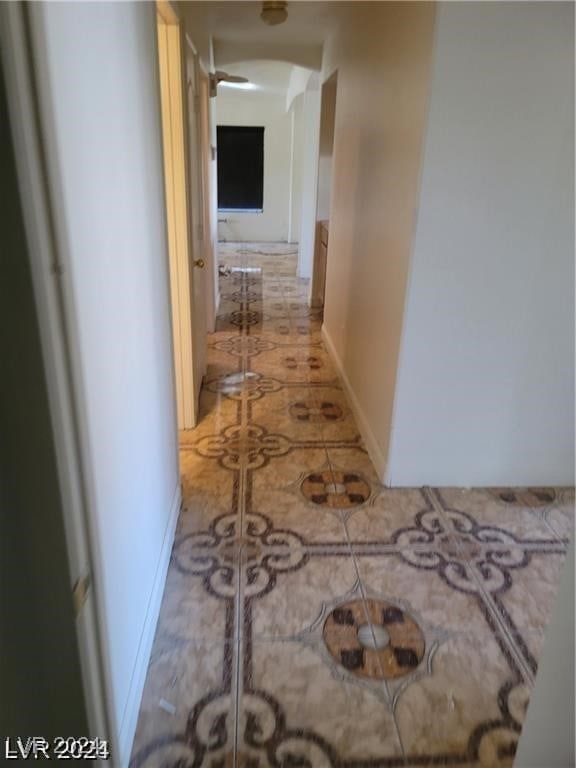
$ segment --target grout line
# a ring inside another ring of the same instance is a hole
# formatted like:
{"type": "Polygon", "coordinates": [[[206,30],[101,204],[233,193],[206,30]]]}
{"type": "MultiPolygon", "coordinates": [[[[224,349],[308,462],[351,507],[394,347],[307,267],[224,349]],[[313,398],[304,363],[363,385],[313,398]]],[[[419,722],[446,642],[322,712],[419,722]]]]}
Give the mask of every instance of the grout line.
{"type": "MultiPolygon", "coordinates": [[[[350,538],[345,515],[341,509],[342,520],[346,534],[356,574],[360,588],[362,599],[364,606],[364,613],[370,628],[373,641],[376,647],[376,638],[368,610],[367,603],[367,595],[364,583],[351,539],[350,538]]],[[[402,756],[405,760],[406,754],[395,713],[391,703],[392,697],[386,679],[383,677],[382,685],[386,693],[388,701],[388,709],[393,721],[402,756]]]]}
{"type": "Polygon", "coordinates": [[[507,646],[511,655],[515,660],[529,686],[534,684],[534,674],[527,663],[501,613],[495,603],[490,592],[486,590],[478,573],[475,565],[466,554],[462,546],[456,531],[453,527],[440,499],[432,489],[426,489],[425,492],[432,506],[445,522],[448,533],[455,543],[459,553],[459,558],[469,572],[478,590],[479,594],[496,625],[502,630],[501,635],[507,646]]]}

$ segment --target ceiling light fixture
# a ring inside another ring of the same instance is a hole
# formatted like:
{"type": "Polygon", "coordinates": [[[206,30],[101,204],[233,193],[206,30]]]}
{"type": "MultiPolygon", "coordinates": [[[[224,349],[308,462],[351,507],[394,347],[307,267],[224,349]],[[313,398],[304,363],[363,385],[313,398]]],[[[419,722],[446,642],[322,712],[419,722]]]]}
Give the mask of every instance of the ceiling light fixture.
{"type": "Polygon", "coordinates": [[[286,0],[265,0],[262,4],[262,10],[260,15],[263,22],[271,26],[280,24],[286,21],[288,14],[286,8],[287,4],[286,0]]]}

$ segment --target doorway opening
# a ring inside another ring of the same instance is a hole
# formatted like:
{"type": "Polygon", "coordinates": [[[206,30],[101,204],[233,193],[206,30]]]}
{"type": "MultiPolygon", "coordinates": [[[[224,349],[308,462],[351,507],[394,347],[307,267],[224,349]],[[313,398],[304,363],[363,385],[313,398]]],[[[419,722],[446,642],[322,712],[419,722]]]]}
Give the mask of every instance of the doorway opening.
{"type": "Polygon", "coordinates": [[[299,228],[301,203],[302,149],[304,138],[301,98],[290,98],[289,92],[294,66],[282,61],[244,61],[226,66],[226,72],[219,71],[215,103],[215,116],[217,145],[219,242],[240,243],[288,243],[296,245],[300,238],[299,228]]]}
{"type": "Polygon", "coordinates": [[[201,108],[203,93],[207,102],[207,87],[202,88],[198,57],[192,43],[182,31],[180,21],[169,3],[158,2],[157,8],[158,58],[160,82],[167,228],[168,242],[173,346],[178,427],[182,430],[193,428],[197,424],[199,395],[205,367],[206,329],[207,323],[205,301],[207,290],[204,268],[209,255],[205,243],[207,208],[205,189],[206,177],[202,137],[205,133],[201,108]]]}
{"type": "Polygon", "coordinates": [[[330,222],[335,118],[336,113],[337,71],[330,78],[323,83],[321,91],[319,152],[318,165],[318,183],[314,256],[311,290],[311,306],[319,309],[324,308],[330,222]]]}

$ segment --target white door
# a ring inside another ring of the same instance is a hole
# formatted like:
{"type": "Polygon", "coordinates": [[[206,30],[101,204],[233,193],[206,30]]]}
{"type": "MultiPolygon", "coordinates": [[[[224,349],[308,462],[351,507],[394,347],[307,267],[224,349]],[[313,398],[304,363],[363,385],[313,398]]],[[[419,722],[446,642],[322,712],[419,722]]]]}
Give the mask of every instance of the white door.
{"type": "Polygon", "coordinates": [[[205,368],[206,340],[202,231],[200,227],[202,203],[198,172],[198,122],[195,110],[196,98],[195,55],[190,65],[187,44],[176,16],[168,4],[158,3],[158,44],[164,153],[171,303],[178,424],[179,429],[193,428],[198,421],[199,396],[205,368]]]}
{"type": "Polygon", "coordinates": [[[193,312],[192,321],[193,329],[195,403],[198,403],[201,384],[206,370],[206,298],[207,282],[204,209],[204,181],[202,171],[202,158],[200,112],[199,64],[197,55],[189,39],[185,37],[185,53],[188,147],[188,167],[190,210],[191,279],[193,312]]]}

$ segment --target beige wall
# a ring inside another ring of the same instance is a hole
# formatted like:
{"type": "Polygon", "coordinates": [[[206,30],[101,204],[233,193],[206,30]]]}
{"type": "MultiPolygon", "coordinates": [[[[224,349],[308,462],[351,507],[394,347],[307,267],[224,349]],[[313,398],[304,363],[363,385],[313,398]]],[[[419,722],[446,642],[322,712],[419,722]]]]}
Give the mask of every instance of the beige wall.
{"type": "Polygon", "coordinates": [[[301,187],[302,191],[299,242],[299,254],[298,273],[300,277],[311,278],[316,227],[316,212],[318,177],[317,173],[318,165],[320,106],[319,76],[315,73],[313,77],[309,80],[305,91],[302,96],[303,100],[303,127],[304,143],[302,155],[302,180],[301,187]]]}
{"type": "Polygon", "coordinates": [[[434,65],[419,209],[405,316],[388,478],[393,485],[572,485],[574,481],[574,5],[570,3],[446,3],[438,5],[434,65]]]}
{"type": "Polygon", "coordinates": [[[335,73],[322,85],[321,92],[319,138],[318,163],[317,212],[317,221],[330,220],[330,206],[332,179],[335,119],[337,91],[337,74],[335,73]]]}
{"type": "Polygon", "coordinates": [[[349,11],[351,17],[326,47],[323,65],[323,81],[338,69],[338,82],[330,229],[325,308],[325,334],[353,394],[354,407],[377,470],[383,475],[387,454],[408,266],[413,236],[423,136],[426,114],[434,23],[434,5],[430,3],[356,3],[349,11]]]}

